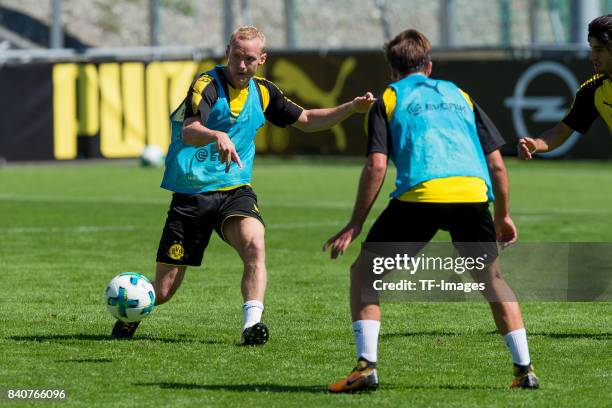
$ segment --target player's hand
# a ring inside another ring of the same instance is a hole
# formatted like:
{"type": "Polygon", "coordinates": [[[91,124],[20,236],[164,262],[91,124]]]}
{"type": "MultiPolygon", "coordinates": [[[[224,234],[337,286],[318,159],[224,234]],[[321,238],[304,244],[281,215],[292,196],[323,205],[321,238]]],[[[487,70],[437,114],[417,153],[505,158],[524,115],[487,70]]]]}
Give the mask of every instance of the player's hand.
{"type": "Polygon", "coordinates": [[[518,157],[523,160],[531,160],[533,153],[537,152],[537,147],[534,139],[528,137],[524,137],[519,140],[517,147],[518,153],[518,157]]]}
{"type": "Polygon", "coordinates": [[[517,230],[510,216],[504,217],[496,217],[494,221],[496,234],[496,240],[500,243],[502,248],[505,248],[515,243],[517,239],[518,235],[517,230]]]}
{"type": "Polygon", "coordinates": [[[358,113],[363,113],[367,112],[369,108],[374,102],[376,100],[371,92],[367,92],[365,95],[357,97],[350,102],[354,111],[358,113]]]}
{"type": "Polygon", "coordinates": [[[239,157],[234,144],[226,133],[222,132],[217,132],[217,148],[219,152],[220,161],[226,165],[225,173],[228,173],[230,168],[231,162],[235,162],[242,169],[242,164],[239,157]]]}
{"type": "Polygon", "coordinates": [[[361,231],[361,225],[353,224],[349,223],[339,232],[326,241],[323,247],[323,251],[325,251],[331,247],[331,251],[330,255],[332,259],[336,259],[340,255],[342,255],[353,240],[358,236],[361,231]]]}

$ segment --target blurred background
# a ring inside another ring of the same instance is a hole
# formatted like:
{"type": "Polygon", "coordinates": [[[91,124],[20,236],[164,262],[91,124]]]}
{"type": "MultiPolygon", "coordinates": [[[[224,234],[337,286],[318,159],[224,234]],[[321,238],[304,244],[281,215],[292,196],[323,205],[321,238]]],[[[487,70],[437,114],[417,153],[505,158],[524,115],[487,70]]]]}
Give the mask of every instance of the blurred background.
{"type": "MultiPolygon", "coordinates": [[[[473,97],[488,112],[509,142],[504,152],[512,155],[517,136],[534,135],[562,119],[579,85],[593,75],[586,36],[588,23],[595,17],[612,12],[612,0],[345,0],[201,0],[0,0],[0,108],[3,112],[0,127],[0,156],[6,161],[53,160],[138,157],[145,146],[151,145],[166,149],[169,141],[169,115],[185,96],[190,83],[197,74],[223,62],[225,46],[230,33],[241,24],[255,25],[268,36],[269,59],[261,73],[277,84],[289,97],[307,108],[334,106],[369,90],[379,95],[389,81],[381,45],[402,30],[413,27],[427,34],[434,47],[434,77],[452,80],[473,97]]],[[[364,155],[363,117],[354,117],[326,132],[312,135],[266,126],[257,137],[257,149],[263,154],[292,155],[312,154],[364,155]]],[[[587,137],[575,134],[565,146],[547,157],[607,159],[612,155],[607,129],[598,120],[587,137]]]]}
{"type": "Polygon", "coordinates": [[[401,30],[411,27],[425,32],[436,47],[491,47],[584,44],[586,25],[592,18],[612,9],[612,0],[398,0],[258,0],[50,0],[2,0],[0,16],[2,48],[21,49],[135,47],[150,46],[185,46],[214,50],[222,48],[234,28],[239,25],[254,25],[266,32],[269,47],[276,49],[380,48],[382,43],[401,30]]]}

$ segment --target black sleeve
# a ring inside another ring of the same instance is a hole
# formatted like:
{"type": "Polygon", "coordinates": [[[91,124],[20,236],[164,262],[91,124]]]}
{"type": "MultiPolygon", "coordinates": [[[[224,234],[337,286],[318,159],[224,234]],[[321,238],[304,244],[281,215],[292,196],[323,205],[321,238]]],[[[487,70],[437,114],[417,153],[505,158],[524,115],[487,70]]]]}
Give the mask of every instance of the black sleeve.
{"type": "MultiPolygon", "coordinates": [[[[206,124],[210,111],[212,107],[216,102],[218,97],[218,93],[216,81],[211,81],[204,89],[201,95],[201,99],[198,106],[199,113],[203,124],[206,124]]],[[[195,111],[194,115],[198,113],[195,111]]],[[[191,106],[191,104],[188,105],[191,106]]]]}
{"type": "Polygon", "coordinates": [[[381,94],[372,105],[368,113],[367,120],[367,133],[368,137],[367,148],[367,154],[376,153],[383,153],[389,156],[392,145],[390,139],[390,135],[385,105],[381,94]]]}
{"type": "Polygon", "coordinates": [[[264,113],[267,120],[276,126],[283,128],[294,123],[300,116],[303,110],[303,108],[296,104],[285,96],[277,86],[268,80],[263,80],[261,83],[268,89],[269,95],[269,103],[264,113]]]}
{"type": "Polygon", "coordinates": [[[506,142],[493,122],[477,103],[472,98],[472,102],[474,107],[474,111],[478,136],[484,153],[486,155],[500,148],[506,144],[506,142]]]}
{"type": "Polygon", "coordinates": [[[595,98],[594,92],[596,88],[593,86],[584,86],[579,89],[570,108],[562,122],[574,130],[583,134],[588,131],[592,124],[599,115],[595,105],[595,98]]]}

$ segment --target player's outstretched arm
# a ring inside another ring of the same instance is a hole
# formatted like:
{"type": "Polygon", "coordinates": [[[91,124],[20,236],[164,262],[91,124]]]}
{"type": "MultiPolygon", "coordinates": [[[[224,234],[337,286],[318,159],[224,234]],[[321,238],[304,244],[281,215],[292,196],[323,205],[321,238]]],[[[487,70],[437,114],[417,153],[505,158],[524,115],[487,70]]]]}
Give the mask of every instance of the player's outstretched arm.
{"type": "Polygon", "coordinates": [[[354,113],[366,113],[375,99],[372,93],[368,92],[362,96],[357,97],[351,101],[332,108],[314,109],[307,109],[303,110],[299,118],[293,124],[293,126],[303,131],[310,132],[319,131],[328,129],[347,118],[354,113]]]}
{"type": "Polygon", "coordinates": [[[509,193],[509,183],[506,168],[501,154],[499,150],[495,150],[487,155],[487,162],[496,200],[494,205],[495,209],[494,221],[497,241],[501,243],[502,247],[506,247],[516,242],[518,235],[517,230],[510,216],[509,193]]]}
{"type": "Polygon", "coordinates": [[[188,144],[195,147],[200,147],[215,142],[219,151],[220,161],[226,164],[226,173],[229,172],[230,165],[233,160],[239,167],[243,167],[234,144],[226,133],[210,129],[204,126],[203,122],[199,116],[194,116],[184,120],[182,130],[182,135],[184,143],[188,144]]]}
{"type": "Polygon", "coordinates": [[[368,157],[362,172],[359,184],[358,192],[352,215],[350,221],[343,229],[326,241],[323,247],[323,252],[331,247],[331,258],[334,259],[343,254],[346,249],[350,244],[360,233],[363,225],[372,206],[375,201],[382,186],[386,172],[388,160],[388,155],[381,153],[371,153],[368,157]]]}
{"type": "Polygon", "coordinates": [[[518,152],[518,157],[523,160],[531,160],[533,154],[539,152],[547,152],[556,148],[565,142],[570,137],[574,130],[561,121],[556,126],[544,132],[536,138],[523,137],[519,140],[517,148],[518,152]]]}

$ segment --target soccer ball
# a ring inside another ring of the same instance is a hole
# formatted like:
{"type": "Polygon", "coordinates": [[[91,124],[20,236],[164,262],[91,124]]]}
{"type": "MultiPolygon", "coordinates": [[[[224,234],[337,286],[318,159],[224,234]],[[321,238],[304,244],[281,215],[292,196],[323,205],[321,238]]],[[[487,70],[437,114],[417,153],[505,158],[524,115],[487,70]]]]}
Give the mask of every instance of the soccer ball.
{"type": "Polygon", "coordinates": [[[163,150],[158,146],[152,145],[148,145],[141,151],[140,160],[140,164],[145,167],[150,167],[159,168],[164,165],[165,157],[163,150]]]}
{"type": "Polygon", "coordinates": [[[124,272],[114,277],[107,286],[105,293],[105,301],[109,312],[117,319],[127,322],[135,322],[141,320],[153,311],[155,300],[155,294],[153,286],[145,276],[134,272],[124,272]]]}

